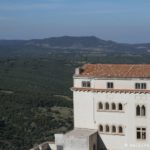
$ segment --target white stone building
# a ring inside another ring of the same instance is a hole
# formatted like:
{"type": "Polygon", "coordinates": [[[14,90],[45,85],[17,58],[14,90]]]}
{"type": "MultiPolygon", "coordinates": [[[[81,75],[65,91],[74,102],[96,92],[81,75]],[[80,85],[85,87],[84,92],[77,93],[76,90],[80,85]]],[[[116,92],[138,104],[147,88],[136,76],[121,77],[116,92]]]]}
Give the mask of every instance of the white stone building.
{"type": "Polygon", "coordinates": [[[145,65],[111,64],[87,64],[82,67],[76,69],[73,77],[74,81],[73,87],[71,88],[73,92],[74,114],[74,130],[64,135],[62,134],[55,134],[55,143],[57,146],[57,150],[124,150],[150,150],[150,65],[145,65]]]}
{"type": "Polygon", "coordinates": [[[150,150],[150,65],[146,65],[110,64],[88,64],[76,69],[74,77],[73,97],[74,107],[74,128],[93,129],[97,130],[100,138],[103,144],[98,149],[102,146],[102,149],[117,150],[131,150],[135,149],[146,150],[150,150]]]}

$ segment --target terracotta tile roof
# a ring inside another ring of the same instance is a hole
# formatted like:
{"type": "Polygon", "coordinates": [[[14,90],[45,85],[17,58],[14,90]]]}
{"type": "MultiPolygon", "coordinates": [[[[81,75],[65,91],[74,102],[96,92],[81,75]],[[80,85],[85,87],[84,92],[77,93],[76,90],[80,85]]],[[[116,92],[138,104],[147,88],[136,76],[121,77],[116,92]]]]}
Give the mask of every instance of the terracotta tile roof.
{"type": "Polygon", "coordinates": [[[87,64],[80,68],[80,74],[74,76],[81,76],[104,77],[128,78],[150,78],[150,64],[87,64]]]}
{"type": "Polygon", "coordinates": [[[81,92],[79,91],[88,92],[99,92],[104,93],[102,92],[109,93],[150,93],[150,90],[137,90],[123,89],[100,89],[86,88],[78,88],[74,87],[70,89],[73,91],[77,91],[81,92]]]}

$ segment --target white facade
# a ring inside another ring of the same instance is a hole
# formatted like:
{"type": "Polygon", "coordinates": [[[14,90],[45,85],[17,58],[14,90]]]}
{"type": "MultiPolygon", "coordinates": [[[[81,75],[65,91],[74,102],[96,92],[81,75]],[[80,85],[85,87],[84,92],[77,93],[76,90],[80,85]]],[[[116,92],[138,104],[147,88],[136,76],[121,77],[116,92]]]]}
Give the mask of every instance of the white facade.
{"type": "Polygon", "coordinates": [[[72,89],[73,91],[74,113],[74,127],[77,128],[95,129],[99,131],[99,135],[107,149],[112,150],[138,150],[136,149],[145,150],[150,150],[150,91],[149,93],[150,87],[150,80],[147,78],[101,78],[81,76],[74,74],[74,85],[72,89]],[[139,104],[140,107],[144,106],[144,115],[137,115],[136,109],[139,104]],[[135,89],[135,83],[146,84],[146,89],[135,89]],[[113,89],[108,89],[107,84],[109,82],[113,83],[113,89]],[[83,87],[83,82],[90,82],[90,87],[83,87]],[[105,106],[107,102],[110,105],[108,110],[105,106]],[[99,108],[100,102],[103,106],[103,108],[99,108]],[[100,126],[103,127],[103,131],[100,131],[100,126]],[[140,133],[137,133],[137,128],[140,129],[140,133]],[[106,132],[106,126],[110,128],[106,132]],[[119,108],[119,106],[120,105],[123,107],[119,108]]]}

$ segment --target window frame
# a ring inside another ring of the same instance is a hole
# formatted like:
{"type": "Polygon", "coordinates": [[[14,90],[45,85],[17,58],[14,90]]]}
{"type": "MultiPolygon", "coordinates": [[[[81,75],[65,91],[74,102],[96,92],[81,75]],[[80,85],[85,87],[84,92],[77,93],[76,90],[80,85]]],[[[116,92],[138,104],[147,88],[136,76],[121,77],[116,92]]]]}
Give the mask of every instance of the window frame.
{"type": "Polygon", "coordinates": [[[147,139],[147,128],[145,127],[136,127],[136,138],[137,140],[146,141],[147,139]],[[138,138],[138,136],[139,136],[139,137],[138,138]]]}
{"type": "Polygon", "coordinates": [[[105,131],[106,133],[110,133],[110,127],[107,123],[105,126],[105,131]]]}
{"type": "Polygon", "coordinates": [[[141,105],[141,115],[142,117],[146,116],[146,107],[143,103],[143,105],[141,105]]]}
{"type": "Polygon", "coordinates": [[[89,81],[82,81],[82,87],[85,88],[90,88],[91,86],[91,82],[89,81]]]}
{"type": "Polygon", "coordinates": [[[104,108],[104,106],[102,102],[99,102],[98,105],[98,110],[103,110],[104,108]],[[101,106],[101,107],[100,108],[100,106],[101,106]]]}
{"type": "Polygon", "coordinates": [[[107,82],[107,89],[113,89],[114,87],[114,83],[112,82],[107,82]]]}
{"type": "Polygon", "coordinates": [[[140,89],[140,83],[135,83],[135,89],[140,89]]]}
{"type": "Polygon", "coordinates": [[[104,128],[102,124],[99,125],[99,132],[103,133],[104,132],[104,128]],[[102,129],[101,131],[100,129],[102,129]],[[102,127],[102,128],[101,128],[102,127]]]}
{"type": "Polygon", "coordinates": [[[136,117],[146,117],[147,112],[146,114],[146,112],[147,108],[145,104],[137,104],[135,107],[135,113],[136,117]]]}
{"type": "Polygon", "coordinates": [[[141,83],[141,89],[147,89],[147,84],[145,83],[141,83]]]}
{"type": "Polygon", "coordinates": [[[141,116],[141,109],[140,105],[136,105],[136,116],[141,116]]]}
{"type": "Polygon", "coordinates": [[[124,132],[123,128],[120,124],[118,127],[118,134],[123,134],[124,132]],[[120,131],[121,128],[121,133],[120,131]]]}
{"type": "Polygon", "coordinates": [[[143,82],[144,83],[135,83],[135,89],[139,90],[140,89],[144,90],[147,89],[147,83],[143,82]]]}
{"type": "Polygon", "coordinates": [[[98,132],[102,134],[116,135],[120,136],[118,135],[123,136],[126,135],[124,133],[124,129],[123,125],[108,124],[99,124],[98,127],[98,132]]]}
{"type": "Polygon", "coordinates": [[[110,112],[110,104],[107,102],[105,102],[105,110],[109,110],[110,112]]]}
{"type": "Polygon", "coordinates": [[[118,111],[123,111],[123,104],[122,103],[118,103],[118,111]],[[120,108],[121,105],[121,110],[120,108]]]}
{"type": "Polygon", "coordinates": [[[116,126],[114,125],[112,125],[111,130],[112,134],[116,134],[117,133],[116,126]]]}
{"type": "Polygon", "coordinates": [[[111,110],[113,111],[117,111],[116,106],[116,105],[113,101],[111,104],[111,110]]]}

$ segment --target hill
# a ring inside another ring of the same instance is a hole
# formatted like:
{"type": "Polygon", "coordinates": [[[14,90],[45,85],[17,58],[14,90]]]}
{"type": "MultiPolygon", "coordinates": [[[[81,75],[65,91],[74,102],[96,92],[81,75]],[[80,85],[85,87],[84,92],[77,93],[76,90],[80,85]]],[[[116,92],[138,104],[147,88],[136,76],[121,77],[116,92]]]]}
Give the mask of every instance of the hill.
{"type": "Polygon", "coordinates": [[[43,53],[48,51],[49,52],[53,52],[57,51],[64,52],[80,52],[84,53],[88,51],[88,52],[93,53],[110,53],[108,52],[115,53],[138,53],[136,52],[145,53],[149,53],[150,47],[150,43],[140,44],[125,44],[119,43],[112,41],[108,40],[110,41],[103,40],[93,36],[85,37],[78,37],[65,36],[61,37],[55,37],[42,39],[24,40],[0,40],[0,51],[1,53],[7,52],[18,54],[19,53],[43,53]]]}

